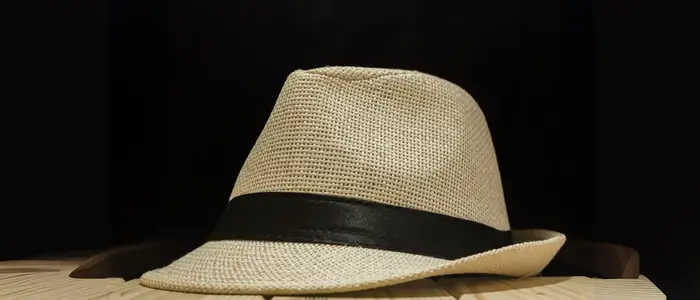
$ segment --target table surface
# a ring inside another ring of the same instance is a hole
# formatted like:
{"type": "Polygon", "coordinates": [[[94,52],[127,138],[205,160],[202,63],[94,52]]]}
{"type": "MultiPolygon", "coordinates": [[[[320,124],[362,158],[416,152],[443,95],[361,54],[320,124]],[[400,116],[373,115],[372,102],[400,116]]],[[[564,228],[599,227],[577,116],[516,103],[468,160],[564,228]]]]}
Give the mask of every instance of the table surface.
{"type": "Polygon", "coordinates": [[[96,279],[76,279],[68,277],[70,273],[87,258],[54,258],[52,259],[5,261],[0,262],[0,299],[115,299],[131,299],[152,300],[156,299],[191,300],[199,299],[214,300],[232,299],[269,300],[332,299],[409,299],[454,300],[549,299],[566,300],[570,299],[621,300],[627,299],[644,300],[666,299],[665,295],[650,281],[644,275],[637,279],[596,279],[584,277],[536,277],[521,279],[506,279],[459,277],[420,280],[385,288],[357,292],[310,297],[288,296],[265,297],[256,295],[240,296],[206,295],[170,292],[147,288],[139,285],[138,280],[125,281],[118,278],[96,279]]]}

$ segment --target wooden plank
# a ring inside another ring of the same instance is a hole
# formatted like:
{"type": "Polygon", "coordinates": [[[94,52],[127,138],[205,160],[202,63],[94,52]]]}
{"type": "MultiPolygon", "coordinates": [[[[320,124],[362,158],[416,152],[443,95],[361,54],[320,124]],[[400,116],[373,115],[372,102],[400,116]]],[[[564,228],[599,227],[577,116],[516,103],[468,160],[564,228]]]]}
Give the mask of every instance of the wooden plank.
{"type": "Polygon", "coordinates": [[[277,296],[272,298],[272,300],[291,300],[314,299],[341,299],[345,300],[358,299],[370,300],[371,299],[397,299],[414,300],[418,299],[433,300],[455,300],[452,296],[443,289],[437,285],[432,280],[424,279],[393,286],[362,291],[326,295],[308,296],[277,296]]]}
{"type": "MultiPolygon", "coordinates": [[[[447,277],[438,279],[437,284],[431,280],[420,280],[394,286],[358,292],[311,296],[276,296],[272,300],[329,299],[391,299],[466,300],[474,299],[487,300],[514,299],[570,299],[621,300],[630,299],[649,300],[666,299],[665,295],[643,275],[638,279],[593,279],[585,277],[536,277],[520,279],[480,278],[464,277],[447,277]]],[[[163,291],[140,286],[137,279],[126,282],[119,278],[91,279],[78,279],[69,277],[70,272],[86,259],[75,259],[8,261],[0,262],[0,299],[69,299],[73,300],[88,299],[138,299],[142,300],[157,299],[190,300],[202,299],[211,300],[263,300],[263,296],[237,296],[192,294],[163,291]]]]}
{"type": "Polygon", "coordinates": [[[110,293],[95,299],[106,300],[152,300],[161,299],[184,300],[264,300],[263,296],[249,295],[208,295],[188,293],[184,293],[172,292],[148,288],[140,285],[137,279],[125,283],[121,286],[110,293]]]}
{"type": "Polygon", "coordinates": [[[665,295],[652,283],[645,276],[638,279],[595,279],[584,277],[535,277],[519,279],[487,278],[452,277],[438,279],[437,283],[458,300],[472,300],[533,299],[542,300],[546,299],[567,300],[591,299],[600,300],[659,300],[666,299],[665,295]]]}
{"type": "Polygon", "coordinates": [[[601,299],[642,299],[647,300],[666,299],[665,294],[658,289],[658,287],[647,278],[642,275],[637,279],[619,279],[603,280],[587,279],[595,282],[594,283],[596,295],[601,299]],[[625,297],[620,297],[616,295],[625,295],[625,297]]]}
{"type": "Polygon", "coordinates": [[[138,279],[127,282],[120,278],[90,279],[75,279],[68,275],[87,258],[63,258],[55,260],[40,260],[10,261],[0,262],[0,299],[25,299],[29,300],[64,299],[68,300],[107,299],[136,299],[140,300],[159,299],[188,300],[264,300],[263,296],[240,296],[206,295],[170,292],[146,288],[138,284],[138,279]]]}
{"type": "Polygon", "coordinates": [[[0,274],[0,299],[35,299],[39,300],[52,299],[68,299],[72,300],[93,299],[108,293],[112,290],[124,284],[123,280],[118,278],[85,280],[69,278],[69,271],[61,271],[59,272],[50,272],[30,273],[24,272],[0,274]]]}
{"type": "Polygon", "coordinates": [[[86,259],[79,257],[65,257],[58,259],[45,258],[30,260],[0,261],[0,299],[73,299],[77,300],[90,299],[104,295],[113,289],[124,284],[124,280],[116,278],[89,280],[81,280],[70,278],[68,274],[86,259]]]}

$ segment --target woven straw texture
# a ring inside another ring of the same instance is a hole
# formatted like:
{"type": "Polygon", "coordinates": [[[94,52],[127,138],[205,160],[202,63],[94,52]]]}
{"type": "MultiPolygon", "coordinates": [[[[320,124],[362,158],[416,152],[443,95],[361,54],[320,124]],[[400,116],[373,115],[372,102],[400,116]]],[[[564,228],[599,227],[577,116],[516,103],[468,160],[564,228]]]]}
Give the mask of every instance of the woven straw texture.
{"type": "Polygon", "coordinates": [[[447,81],[417,72],[352,68],[323,68],[309,71],[297,71],[290,75],[280,94],[269,120],[241,170],[231,196],[259,192],[283,191],[316,193],[351,197],[449,215],[482,223],[503,230],[510,229],[507,216],[495,154],[486,122],[476,102],[461,88],[447,81]]]}
{"type": "MultiPolygon", "coordinates": [[[[460,87],[437,77],[413,71],[348,67],[328,67],[318,69],[293,72],[287,79],[267,123],[239,173],[231,197],[257,192],[300,192],[348,197],[442,214],[478,222],[500,230],[510,230],[495,152],[484,116],[473,98],[460,87]]],[[[403,253],[346,246],[320,244],[244,241],[223,241],[209,242],[166,267],[143,274],[141,281],[145,286],[178,291],[212,293],[292,294],[338,292],[378,287],[436,275],[463,273],[485,273],[515,276],[535,275],[548,264],[566,239],[562,234],[541,230],[530,230],[514,234],[522,243],[453,261],[403,253]]]]}

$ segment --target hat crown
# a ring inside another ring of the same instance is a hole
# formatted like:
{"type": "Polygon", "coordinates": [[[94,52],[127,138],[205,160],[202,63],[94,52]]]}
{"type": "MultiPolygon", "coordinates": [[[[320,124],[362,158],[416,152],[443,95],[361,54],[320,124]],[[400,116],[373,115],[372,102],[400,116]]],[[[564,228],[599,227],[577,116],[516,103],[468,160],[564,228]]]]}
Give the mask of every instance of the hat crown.
{"type": "Polygon", "coordinates": [[[231,197],[259,192],[296,192],[340,196],[437,213],[477,222],[502,230],[510,230],[495,152],[484,115],[472,97],[460,87],[443,79],[415,71],[351,67],[327,67],[310,70],[296,71],[289,75],[267,122],[238,175],[231,197]]]}

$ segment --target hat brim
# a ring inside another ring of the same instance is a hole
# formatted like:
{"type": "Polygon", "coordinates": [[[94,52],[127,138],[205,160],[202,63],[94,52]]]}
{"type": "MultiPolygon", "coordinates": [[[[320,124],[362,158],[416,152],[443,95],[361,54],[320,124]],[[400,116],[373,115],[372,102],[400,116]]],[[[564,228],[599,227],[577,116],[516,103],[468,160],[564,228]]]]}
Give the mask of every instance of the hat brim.
{"type": "Polygon", "coordinates": [[[387,286],[429,277],[453,274],[492,274],[521,277],[536,275],[546,267],[567,239],[563,234],[546,230],[533,229],[529,230],[512,230],[515,244],[455,260],[447,260],[413,254],[356,247],[325,244],[251,241],[239,240],[208,242],[167,266],[145,273],[140,280],[141,284],[148,287],[173,291],[214,294],[247,294],[266,295],[330,293],[354,291],[387,286]]]}

